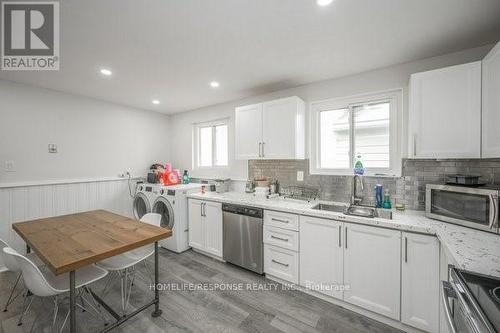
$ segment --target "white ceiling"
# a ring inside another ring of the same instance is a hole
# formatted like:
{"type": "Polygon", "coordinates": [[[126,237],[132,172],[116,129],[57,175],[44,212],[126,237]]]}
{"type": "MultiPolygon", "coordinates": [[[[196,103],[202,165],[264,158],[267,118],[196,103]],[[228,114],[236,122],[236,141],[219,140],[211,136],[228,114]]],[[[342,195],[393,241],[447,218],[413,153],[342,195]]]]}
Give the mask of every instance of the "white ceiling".
{"type": "Polygon", "coordinates": [[[151,0],[147,1],[127,0],[61,0],[61,70],[57,72],[14,72],[0,71],[0,78],[92,97],[121,104],[168,113],[174,113],[330,78],[342,76],[464,49],[490,43],[500,39],[500,0],[336,0],[329,7],[318,7],[315,0],[151,0]],[[98,72],[101,66],[112,68],[114,76],[105,79],[98,72]],[[220,81],[220,87],[214,90],[208,84],[213,80],[220,81]],[[156,106],[151,103],[151,99],[159,99],[162,103],[156,106]]]}

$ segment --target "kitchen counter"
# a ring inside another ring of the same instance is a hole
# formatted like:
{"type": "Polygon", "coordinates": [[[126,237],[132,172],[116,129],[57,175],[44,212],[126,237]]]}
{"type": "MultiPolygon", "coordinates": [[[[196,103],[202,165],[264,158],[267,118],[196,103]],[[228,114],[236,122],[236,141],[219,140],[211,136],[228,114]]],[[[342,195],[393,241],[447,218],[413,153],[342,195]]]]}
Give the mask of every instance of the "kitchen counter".
{"type": "Polygon", "coordinates": [[[250,206],[264,209],[317,217],[389,228],[403,231],[423,233],[437,236],[456,266],[465,270],[500,278],[500,235],[475,230],[427,218],[424,212],[410,210],[401,212],[394,210],[392,220],[377,218],[366,218],[346,215],[336,212],[316,210],[311,208],[319,203],[333,203],[324,201],[305,202],[297,200],[279,198],[267,199],[257,197],[251,194],[236,192],[217,193],[213,192],[206,192],[205,194],[197,193],[188,194],[189,198],[250,206]]]}

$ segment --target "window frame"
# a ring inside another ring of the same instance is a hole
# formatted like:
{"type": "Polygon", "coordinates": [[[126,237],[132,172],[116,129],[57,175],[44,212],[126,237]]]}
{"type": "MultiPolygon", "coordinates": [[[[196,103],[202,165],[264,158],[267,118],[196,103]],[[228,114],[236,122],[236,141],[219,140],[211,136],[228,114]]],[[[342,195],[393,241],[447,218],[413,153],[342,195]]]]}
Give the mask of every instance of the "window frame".
{"type": "Polygon", "coordinates": [[[403,116],[402,118],[402,111],[403,89],[393,89],[388,91],[338,98],[327,99],[310,103],[310,159],[309,161],[311,174],[327,175],[339,175],[344,176],[353,174],[355,138],[355,132],[353,112],[354,107],[361,105],[378,103],[386,101],[390,103],[389,138],[389,168],[368,168],[365,172],[365,176],[390,177],[400,177],[402,158],[401,152],[403,116]],[[321,138],[320,112],[341,109],[345,108],[349,110],[349,152],[350,168],[320,168],[321,155],[320,136],[321,138]]]}
{"type": "Polygon", "coordinates": [[[229,118],[225,118],[223,119],[215,120],[206,122],[196,123],[193,124],[192,152],[192,170],[223,170],[229,168],[229,127],[229,118]],[[200,129],[210,127],[212,131],[212,166],[200,166],[201,140],[200,129]],[[217,148],[216,127],[219,126],[227,126],[227,165],[215,165],[217,158],[217,148]]]}

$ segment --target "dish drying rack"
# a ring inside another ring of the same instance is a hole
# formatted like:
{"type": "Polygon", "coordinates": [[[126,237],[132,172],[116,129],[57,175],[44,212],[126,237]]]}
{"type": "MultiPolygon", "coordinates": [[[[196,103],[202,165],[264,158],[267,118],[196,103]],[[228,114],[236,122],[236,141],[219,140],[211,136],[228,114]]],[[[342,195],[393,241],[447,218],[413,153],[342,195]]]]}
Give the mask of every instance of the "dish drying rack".
{"type": "Polygon", "coordinates": [[[280,189],[280,196],[286,199],[292,199],[306,201],[310,202],[311,201],[318,199],[319,193],[319,189],[311,187],[291,186],[282,187],[280,189]]]}

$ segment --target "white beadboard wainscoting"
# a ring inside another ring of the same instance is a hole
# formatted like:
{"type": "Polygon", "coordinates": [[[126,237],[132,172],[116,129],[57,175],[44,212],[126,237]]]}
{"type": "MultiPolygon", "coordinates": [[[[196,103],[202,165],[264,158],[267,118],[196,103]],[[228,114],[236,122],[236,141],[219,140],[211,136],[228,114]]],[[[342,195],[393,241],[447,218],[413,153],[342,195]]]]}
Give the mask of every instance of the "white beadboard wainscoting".
{"type": "MultiPolygon", "coordinates": [[[[24,253],[25,249],[25,243],[12,228],[12,223],[47,217],[56,216],[98,209],[104,209],[133,218],[132,202],[133,200],[129,194],[129,189],[127,179],[98,179],[94,180],[64,182],[16,186],[0,187],[0,238],[3,239],[16,249],[24,253]]],[[[131,179],[130,184],[132,194],[135,189],[136,179],[131,179]]],[[[0,272],[4,269],[3,263],[0,258],[0,272]]]]}

